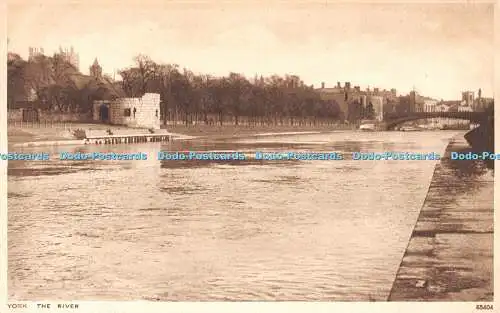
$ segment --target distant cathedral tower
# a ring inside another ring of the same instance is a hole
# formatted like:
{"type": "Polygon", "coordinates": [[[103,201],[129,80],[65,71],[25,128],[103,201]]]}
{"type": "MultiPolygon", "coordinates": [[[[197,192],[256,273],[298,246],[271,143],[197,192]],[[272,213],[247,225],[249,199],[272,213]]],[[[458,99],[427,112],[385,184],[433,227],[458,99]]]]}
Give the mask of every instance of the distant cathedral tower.
{"type": "Polygon", "coordinates": [[[43,48],[39,48],[29,47],[29,55],[28,59],[31,60],[36,57],[39,56],[44,55],[44,50],[43,48]]]}
{"type": "Polygon", "coordinates": [[[99,64],[97,58],[95,58],[93,65],[89,67],[89,69],[90,75],[98,79],[102,78],[102,68],[99,64]]]}
{"type": "Polygon", "coordinates": [[[63,48],[59,47],[59,54],[63,57],[65,61],[71,64],[77,69],[79,69],[79,56],[75,51],[73,47],[69,48],[71,49],[63,48]]]}
{"type": "Polygon", "coordinates": [[[481,99],[482,93],[481,87],[480,89],[479,87],[478,93],[478,97],[475,102],[475,110],[482,110],[484,109],[483,102],[482,97],[481,99]]]}
{"type": "Polygon", "coordinates": [[[474,92],[470,91],[464,91],[466,92],[462,92],[462,101],[463,101],[465,106],[467,106],[472,107],[474,102],[474,92]]]}

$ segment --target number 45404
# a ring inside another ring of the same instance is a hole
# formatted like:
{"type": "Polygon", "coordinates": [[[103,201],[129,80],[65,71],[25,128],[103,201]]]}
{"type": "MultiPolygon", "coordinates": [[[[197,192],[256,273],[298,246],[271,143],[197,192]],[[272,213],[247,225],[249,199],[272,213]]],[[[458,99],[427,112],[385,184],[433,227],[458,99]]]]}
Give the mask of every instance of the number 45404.
{"type": "Polygon", "coordinates": [[[493,310],[493,305],[487,304],[489,305],[485,305],[481,304],[482,305],[476,305],[476,309],[479,310],[493,310]]]}

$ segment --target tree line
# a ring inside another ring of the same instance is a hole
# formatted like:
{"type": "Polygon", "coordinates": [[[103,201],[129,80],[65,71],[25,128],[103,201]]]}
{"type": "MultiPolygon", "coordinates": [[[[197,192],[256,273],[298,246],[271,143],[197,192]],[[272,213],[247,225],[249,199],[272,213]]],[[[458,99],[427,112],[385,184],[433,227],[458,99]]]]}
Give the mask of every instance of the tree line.
{"type": "Polygon", "coordinates": [[[298,76],[291,75],[248,78],[241,74],[231,73],[222,77],[194,73],[175,64],[165,64],[156,62],[143,54],[134,58],[134,64],[130,67],[120,70],[121,81],[115,82],[109,77],[91,77],[83,75],[60,55],[55,53],[52,57],[39,55],[24,61],[20,56],[10,54],[8,61],[8,104],[11,108],[21,98],[25,99],[30,93],[35,98],[38,107],[45,110],[65,112],[91,112],[93,100],[111,100],[119,96],[139,97],[146,93],[158,93],[161,97],[161,108],[160,112],[164,122],[176,120],[188,124],[196,121],[208,124],[221,124],[226,121],[236,124],[291,124],[324,122],[333,123],[344,118],[339,106],[335,101],[324,101],[312,87],[304,85],[298,76]],[[115,86],[123,93],[117,93],[115,86]]]}
{"type": "Polygon", "coordinates": [[[26,60],[22,59],[19,55],[9,53],[9,57],[7,63],[7,102],[8,108],[15,108],[21,103],[28,102],[39,109],[50,111],[63,112],[89,112],[92,108],[92,104],[93,100],[105,99],[110,97],[110,90],[103,81],[91,78],[82,74],[60,54],[55,54],[51,57],[43,55],[38,55],[26,60]]]}
{"type": "MultiPolygon", "coordinates": [[[[156,62],[144,55],[135,56],[133,65],[119,71],[122,81],[114,81],[110,76],[95,77],[84,75],[59,53],[52,56],[38,55],[26,60],[15,54],[9,53],[8,61],[7,102],[9,108],[15,108],[19,102],[25,102],[30,99],[36,107],[48,111],[90,113],[93,108],[92,104],[94,100],[111,100],[118,97],[139,97],[148,92],[161,94],[161,103],[160,112],[164,123],[178,121],[188,124],[196,121],[208,124],[222,124],[226,122],[237,124],[243,123],[252,125],[263,124],[271,124],[332,123],[336,123],[345,119],[352,122],[375,117],[373,105],[369,103],[365,108],[358,99],[349,100],[347,112],[342,112],[336,100],[322,100],[317,92],[310,86],[304,85],[298,76],[291,75],[248,78],[241,74],[231,73],[222,77],[194,73],[175,64],[165,64],[156,62]]],[[[383,112],[393,112],[404,113],[412,110],[410,96],[401,96],[396,99],[388,99],[383,112]]]]}
{"type": "Polygon", "coordinates": [[[298,76],[289,75],[283,76],[273,75],[269,77],[255,77],[251,80],[238,73],[230,73],[226,76],[220,77],[202,74],[196,74],[186,68],[180,69],[179,65],[158,63],[145,56],[136,56],[134,66],[118,72],[122,78],[122,88],[127,95],[133,97],[139,96],[147,92],[159,93],[162,99],[161,114],[167,118],[163,120],[181,120],[187,124],[198,121],[208,124],[216,123],[221,124],[227,119],[236,125],[241,123],[252,124],[281,124],[286,123],[290,124],[301,123],[306,119],[316,122],[320,120],[336,121],[342,118],[339,105],[334,101],[323,101],[312,87],[304,85],[298,76]]]}

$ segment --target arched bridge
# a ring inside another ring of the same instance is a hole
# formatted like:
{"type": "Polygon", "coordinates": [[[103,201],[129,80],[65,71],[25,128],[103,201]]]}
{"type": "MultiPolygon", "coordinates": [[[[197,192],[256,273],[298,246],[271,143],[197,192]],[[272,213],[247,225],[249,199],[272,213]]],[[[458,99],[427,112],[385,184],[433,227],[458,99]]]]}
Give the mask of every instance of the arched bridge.
{"type": "Polygon", "coordinates": [[[405,122],[423,119],[436,118],[444,118],[455,119],[468,120],[473,123],[481,124],[486,123],[489,119],[493,117],[492,113],[488,112],[409,112],[407,113],[388,113],[384,115],[385,129],[390,130],[396,126],[405,122]]]}

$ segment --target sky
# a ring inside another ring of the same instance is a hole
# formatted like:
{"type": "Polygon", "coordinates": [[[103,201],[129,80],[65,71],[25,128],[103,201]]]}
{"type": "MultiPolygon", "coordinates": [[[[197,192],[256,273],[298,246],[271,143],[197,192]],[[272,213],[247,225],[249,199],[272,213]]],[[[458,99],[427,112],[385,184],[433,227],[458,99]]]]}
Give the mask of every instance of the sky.
{"type": "Polygon", "coordinates": [[[142,0],[138,1],[102,1],[88,0],[84,2],[47,0],[39,3],[25,0],[8,3],[7,23],[9,43],[8,50],[27,58],[29,46],[44,48],[46,54],[52,54],[60,47],[73,47],[80,54],[80,70],[85,74],[96,57],[106,73],[132,66],[134,56],[141,54],[147,55],[157,62],[178,64],[195,72],[216,75],[226,75],[230,72],[241,73],[252,79],[254,75],[289,74],[299,75],[306,84],[318,87],[323,83],[333,87],[338,81],[366,87],[385,89],[396,88],[399,94],[406,94],[413,89],[423,95],[439,99],[461,99],[461,91],[482,89],[483,96],[492,97],[494,76],[494,6],[489,2],[470,4],[389,4],[357,3],[329,4],[322,2],[293,2],[259,1],[254,3],[239,1],[219,1],[187,2],[142,0]]]}

